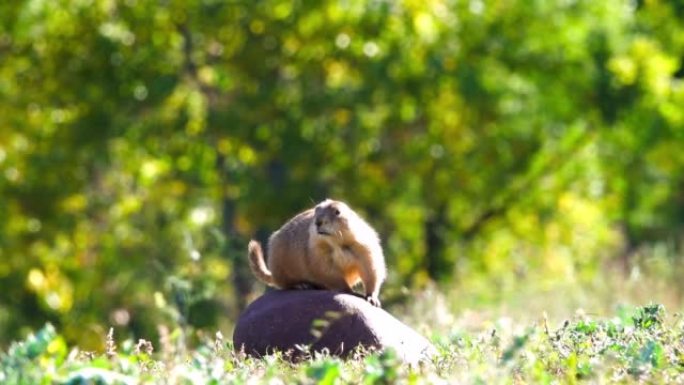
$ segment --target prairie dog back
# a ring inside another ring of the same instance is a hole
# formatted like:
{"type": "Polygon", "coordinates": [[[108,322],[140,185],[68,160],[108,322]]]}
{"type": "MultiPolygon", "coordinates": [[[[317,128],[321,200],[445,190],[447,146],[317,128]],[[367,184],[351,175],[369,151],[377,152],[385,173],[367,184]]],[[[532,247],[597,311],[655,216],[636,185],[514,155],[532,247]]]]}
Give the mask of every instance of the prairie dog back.
{"type": "Polygon", "coordinates": [[[269,237],[268,246],[268,267],[273,273],[276,286],[283,288],[291,288],[298,284],[314,282],[303,282],[302,280],[310,275],[308,269],[306,262],[311,259],[309,247],[309,228],[313,220],[313,209],[309,209],[297,215],[284,224],[280,229],[276,231],[269,237]]]}

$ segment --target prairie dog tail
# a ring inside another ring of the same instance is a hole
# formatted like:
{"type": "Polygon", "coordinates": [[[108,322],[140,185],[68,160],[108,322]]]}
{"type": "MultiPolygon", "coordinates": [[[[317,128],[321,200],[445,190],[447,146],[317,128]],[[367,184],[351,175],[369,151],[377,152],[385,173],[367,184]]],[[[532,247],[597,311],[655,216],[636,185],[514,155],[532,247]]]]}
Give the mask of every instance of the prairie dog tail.
{"type": "Polygon", "coordinates": [[[256,240],[251,240],[248,246],[249,266],[255,276],[261,281],[268,285],[274,286],[274,281],[273,276],[271,272],[266,265],[264,260],[263,253],[261,246],[256,240]]]}

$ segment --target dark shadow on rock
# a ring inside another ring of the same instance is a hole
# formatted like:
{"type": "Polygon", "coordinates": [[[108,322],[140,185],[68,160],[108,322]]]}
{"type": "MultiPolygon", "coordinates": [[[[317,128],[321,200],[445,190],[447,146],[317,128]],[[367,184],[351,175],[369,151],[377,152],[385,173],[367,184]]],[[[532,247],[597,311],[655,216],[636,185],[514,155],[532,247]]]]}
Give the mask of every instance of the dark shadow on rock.
{"type": "Polygon", "coordinates": [[[393,348],[404,361],[413,363],[431,356],[436,351],[429,341],[382,309],[373,306],[363,299],[352,295],[326,290],[274,290],[268,292],[250,304],[238,319],[233,335],[235,349],[239,350],[244,349],[245,353],[255,356],[271,355],[274,351],[289,352],[294,361],[305,354],[296,346],[309,346],[309,352],[319,352],[326,351],[333,355],[347,357],[359,347],[372,350],[377,349],[393,348]]]}

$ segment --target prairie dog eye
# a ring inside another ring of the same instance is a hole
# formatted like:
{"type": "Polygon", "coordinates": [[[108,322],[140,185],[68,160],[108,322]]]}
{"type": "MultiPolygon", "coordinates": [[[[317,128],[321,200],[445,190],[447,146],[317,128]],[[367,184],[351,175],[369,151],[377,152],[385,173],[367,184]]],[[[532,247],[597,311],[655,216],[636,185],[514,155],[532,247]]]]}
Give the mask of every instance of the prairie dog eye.
{"type": "Polygon", "coordinates": [[[335,209],[334,212],[335,216],[340,216],[341,213],[339,209],[335,209]]]}

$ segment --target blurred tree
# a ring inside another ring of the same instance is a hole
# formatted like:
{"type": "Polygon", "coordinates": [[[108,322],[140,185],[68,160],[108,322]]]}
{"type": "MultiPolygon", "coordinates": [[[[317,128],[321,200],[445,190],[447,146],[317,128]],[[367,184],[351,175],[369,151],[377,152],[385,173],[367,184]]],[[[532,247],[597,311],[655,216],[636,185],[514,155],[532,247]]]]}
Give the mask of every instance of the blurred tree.
{"type": "Polygon", "coordinates": [[[682,7],[675,2],[651,1],[412,1],[233,1],[195,0],[183,2],[45,1],[10,0],[0,3],[0,137],[0,286],[0,342],[13,338],[17,329],[37,327],[47,319],[59,324],[68,337],[92,345],[100,342],[108,324],[131,327],[134,334],[152,336],[157,324],[175,321],[196,326],[225,325],[248,300],[254,280],[245,265],[245,244],[250,237],[264,238],[292,214],[328,196],[349,201],[382,233],[391,273],[388,292],[403,284],[420,285],[431,279],[504,291],[520,278],[552,282],[590,278],[606,259],[650,242],[678,240],[683,228],[684,115],[682,7]]]}

